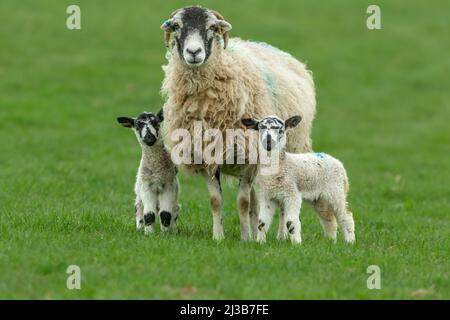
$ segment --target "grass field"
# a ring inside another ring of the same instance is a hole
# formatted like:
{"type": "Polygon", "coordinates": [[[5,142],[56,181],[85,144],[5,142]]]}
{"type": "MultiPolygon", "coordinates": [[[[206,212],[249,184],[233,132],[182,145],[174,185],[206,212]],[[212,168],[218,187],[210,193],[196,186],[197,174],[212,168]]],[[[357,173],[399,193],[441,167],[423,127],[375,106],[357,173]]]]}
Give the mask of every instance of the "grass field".
{"type": "Polygon", "coordinates": [[[0,7],[0,298],[78,299],[125,298],[149,299],[180,298],[287,299],[334,298],[375,299],[450,299],[449,259],[450,169],[450,44],[448,40],[450,3],[446,1],[376,1],[382,9],[382,30],[369,31],[366,27],[366,1],[272,1],[242,0],[238,2],[200,1],[204,5],[220,11],[233,25],[231,36],[264,41],[289,52],[306,63],[313,72],[317,88],[318,110],[313,132],[314,149],[335,155],[346,164],[351,184],[350,203],[356,220],[357,244],[349,247],[340,239],[335,246],[324,239],[318,219],[308,206],[302,212],[304,243],[299,247],[276,242],[274,226],[267,245],[239,242],[239,220],[236,207],[236,184],[225,185],[225,241],[217,243],[212,240],[212,224],[206,187],[200,178],[181,174],[182,215],[179,220],[180,234],[172,236],[155,235],[149,238],[134,231],[133,187],[140,151],[133,135],[115,124],[117,115],[135,115],[143,110],[158,110],[163,102],[159,93],[165,52],[160,24],[174,9],[188,4],[183,1],[64,1],[2,0],[0,7]],[[66,6],[79,3],[82,11],[82,30],[66,30],[66,6]],[[82,290],[67,290],[66,285],[66,267],[72,263],[81,267],[82,290]],[[368,265],[381,267],[382,290],[367,290],[368,265]]]}

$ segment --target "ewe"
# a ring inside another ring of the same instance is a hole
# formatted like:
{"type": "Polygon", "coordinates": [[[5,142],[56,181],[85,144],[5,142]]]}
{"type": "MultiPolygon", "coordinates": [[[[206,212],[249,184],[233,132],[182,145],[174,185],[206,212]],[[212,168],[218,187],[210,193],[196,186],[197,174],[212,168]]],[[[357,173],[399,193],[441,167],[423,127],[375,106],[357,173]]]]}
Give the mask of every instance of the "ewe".
{"type": "MultiPolygon", "coordinates": [[[[290,55],[266,44],[227,38],[232,27],[220,14],[203,7],[196,6],[183,8],[175,11],[161,27],[165,32],[165,39],[168,50],[168,65],[164,66],[165,76],[162,87],[162,92],[166,98],[164,109],[166,119],[165,126],[169,139],[177,129],[185,129],[194,136],[194,123],[199,120],[205,129],[218,129],[224,135],[226,129],[244,129],[239,120],[244,117],[260,118],[272,114],[285,118],[298,114],[304,118],[304,126],[291,131],[288,135],[287,149],[291,152],[306,152],[311,150],[310,132],[315,112],[315,91],[311,74],[304,65],[290,55]],[[172,33],[174,41],[169,41],[172,33]]],[[[252,186],[255,172],[255,167],[247,164],[230,165],[200,163],[186,165],[189,169],[204,176],[208,186],[213,216],[213,239],[220,239],[224,237],[222,221],[222,193],[220,185],[220,173],[239,177],[238,207],[240,212],[241,236],[244,240],[250,239],[252,233],[256,234],[258,219],[256,196],[252,186]]]]}
{"type": "Polygon", "coordinates": [[[179,212],[178,197],[179,185],[177,177],[177,170],[171,159],[169,151],[166,149],[159,133],[160,124],[163,120],[163,111],[161,110],[157,115],[147,112],[141,113],[137,118],[121,117],[116,119],[123,127],[132,128],[142,148],[142,155],[137,175],[135,186],[136,199],[135,203],[136,217],[136,226],[138,230],[144,228],[146,234],[152,233],[156,216],[160,216],[160,226],[162,231],[172,230],[176,230],[176,222],[179,212]]]}
{"type": "Polygon", "coordinates": [[[256,183],[261,190],[260,199],[260,212],[257,241],[264,242],[277,206],[281,208],[280,224],[278,238],[283,240],[288,232],[292,243],[301,243],[301,226],[299,217],[302,199],[312,202],[316,212],[319,216],[327,237],[336,240],[337,225],[336,218],[346,242],[355,242],[354,223],[351,211],[347,207],[346,197],[348,190],[348,180],[345,169],[340,161],[328,155],[321,153],[311,153],[295,154],[286,152],[284,148],[286,141],[286,130],[296,127],[301,120],[301,116],[295,116],[283,121],[274,115],[258,121],[254,119],[242,119],[242,123],[248,128],[259,131],[259,143],[269,154],[272,161],[270,165],[274,163],[278,164],[278,170],[269,173],[261,171],[267,164],[260,164],[256,178],[256,183]]]}

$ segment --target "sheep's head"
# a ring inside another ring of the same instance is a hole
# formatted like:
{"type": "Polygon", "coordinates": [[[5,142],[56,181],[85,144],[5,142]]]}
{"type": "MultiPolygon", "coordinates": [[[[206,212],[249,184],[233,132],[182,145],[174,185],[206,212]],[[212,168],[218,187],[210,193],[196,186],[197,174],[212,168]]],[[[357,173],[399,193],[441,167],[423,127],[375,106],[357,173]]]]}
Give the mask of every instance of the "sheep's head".
{"type": "Polygon", "coordinates": [[[257,130],[259,133],[259,140],[265,150],[269,151],[279,149],[283,149],[286,143],[286,130],[296,127],[300,122],[302,118],[299,116],[294,116],[290,118],[285,121],[276,116],[269,116],[259,120],[249,118],[241,119],[242,124],[249,129],[257,130]]]}
{"type": "Polygon", "coordinates": [[[140,114],[137,118],[125,117],[118,117],[117,120],[123,127],[130,128],[134,131],[138,140],[141,145],[153,146],[156,142],[158,140],[161,122],[164,120],[163,114],[163,110],[161,109],[158,114],[156,114],[149,112],[144,112],[140,114]]]}
{"type": "Polygon", "coordinates": [[[220,36],[223,35],[224,45],[225,49],[228,42],[228,33],[232,27],[228,22],[226,22],[220,13],[198,6],[193,6],[180,9],[172,13],[169,19],[163,23],[161,27],[165,32],[165,41],[166,47],[169,47],[171,33],[174,33],[174,40],[180,59],[188,65],[197,67],[203,65],[209,58],[213,49],[212,45],[214,41],[220,41],[220,36]]]}

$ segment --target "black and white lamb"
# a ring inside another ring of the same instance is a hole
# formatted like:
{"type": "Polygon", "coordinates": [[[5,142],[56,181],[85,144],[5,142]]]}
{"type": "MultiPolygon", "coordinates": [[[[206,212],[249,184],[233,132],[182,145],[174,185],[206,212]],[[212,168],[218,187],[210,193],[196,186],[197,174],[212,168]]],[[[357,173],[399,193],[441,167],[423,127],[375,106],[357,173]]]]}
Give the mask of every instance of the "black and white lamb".
{"type": "Polygon", "coordinates": [[[120,117],[116,119],[122,126],[133,129],[142,149],[142,155],[137,175],[135,186],[136,199],[135,203],[136,217],[136,226],[138,230],[144,228],[145,233],[149,234],[153,232],[153,226],[157,216],[160,218],[160,226],[162,231],[176,230],[176,222],[179,211],[178,197],[179,189],[179,183],[177,177],[177,169],[171,159],[170,153],[166,148],[162,140],[160,133],[160,125],[163,120],[163,109],[157,114],[147,112],[141,113],[137,118],[125,117],[120,117]]]}
{"type": "Polygon", "coordinates": [[[311,202],[320,219],[326,236],[336,241],[337,224],[342,231],[345,242],[355,242],[354,223],[352,212],[348,209],[346,200],[349,187],[346,171],[342,163],[332,156],[322,153],[310,153],[296,154],[285,151],[286,135],[286,130],[297,126],[301,120],[301,116],[295,116],[284,121],[275,116],[269,116],[259,121],[253,118],[242,119],[242,123],[248,128],[258,130],[259,134],[259,144],[268,154],[268,160],[263,165],[261,158],[255,181],[261,193],[260,199],[258,230],[257,241],[264,242],[274,214],[278,206],[281,210],[280,223],[278,231],[278,239],[285,239],[288,235],[293,243],[301,243],[301,236],[300,209],[303,200],[311,202]]]}

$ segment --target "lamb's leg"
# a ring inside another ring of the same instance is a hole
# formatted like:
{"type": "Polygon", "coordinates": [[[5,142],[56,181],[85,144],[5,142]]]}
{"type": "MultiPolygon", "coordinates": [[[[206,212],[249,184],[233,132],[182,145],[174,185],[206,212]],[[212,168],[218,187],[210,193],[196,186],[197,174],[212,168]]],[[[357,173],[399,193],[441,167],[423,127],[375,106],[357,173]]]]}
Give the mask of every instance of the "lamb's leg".
{"type": "Polygon", "coordinates": [[[335,206],[335,214],[339,227],[343,234],[345,242],[351,243],[355,242],[354,222],[352,212],[347,208],[345,200],[335,206]]]}
{"type": "Polygon", "coordinates": [[[334,241],[335,243],[336,239],[337,229],[337,224],[334,212],[326,202],[321,199],[317,199],[319,200],[314,201],[313,205],[316,212],[319,217],[322,226],[326,237],[334,241]]]}
{"type": "Polygon", "coordinates": [[[282,208],[281,206],[280,211],[279,225],[278,228],[277,239],[283,241],[281,240],[286,240],[288,236],[288,231],[287,233],[285,214],[283,206],[282,208]]]}
{"type": "Polygon", "coordinates": [[[240,221],[241,239],[246,241],[251,239],[250,218],[250,191],[252,187],[250,182],[247,177],[241,177],[240,179],[238,196],[237,201],[240,217],[240,221]]]}
{"type": "Polygon", "coordinates": [[[300,217],[299,219],[301,206],[302,201],[300,196],[294,198],[286,200],[283,205],[285,214],[286,227],[288,231],[291,242],[295,244],[301,244],[301,228],[300,217]]]}
{"type": "Polygon", "coordinates": [[[135,201],[135,205],[136,223],[136,229],[139,230],[143,229],[144,225],[144,215],[143,210],[144,212],[143,204],[140,198],[137,196],[135,201]]]}
{"type": "Polygon", "coordinates": [[[220,240],[224,238],[224,234],[222,218],[222,202],[223,200],[222,195],[222,191],[220,183],[220,172],[218,171],[216,175],[212,178],[207,175],[205,177],[207,183],[207,187],[210,194],[210,200],[213,218],[213,240],[220,240]]]}
{"type": "Polygon", "coordinates": [[[251,188],[250,197],[250,219],[251,231],[252,235],[256,240],[256,238],[258,231],[259,210],[258,200],[254,187],[251,188]]]}
{"type": "Polygon", "coordinates": [[[269,229],[276,209],[276,205],[274,201],[268,200],[264,197],[263,199],[260,199],[259,214],[258,230],[257,237],[257,241],[263,243],[266,239],[266,235],[269,229]]]}
{"type": "Polygon", "coordinates": [[[176,223],[175,221],[177,213],[178,201],[178,187],[175,183],[174,185],[168,186],[166,190],[159,195],[158,200],[159,204],[159,208],[160,226],[162,231],[165,232],[169,230],[176,230],[176,223]]]}
{"type": "Polygon", "coordinates": [[[148,187],[144,186],[141,192],[141,197],[143,205],[144,219],[144,230],[145,234],[151,234],[153,231],[153,227],[156,217],[158,210],[158,199],[157,194],[150,190],[148,187]]]}

